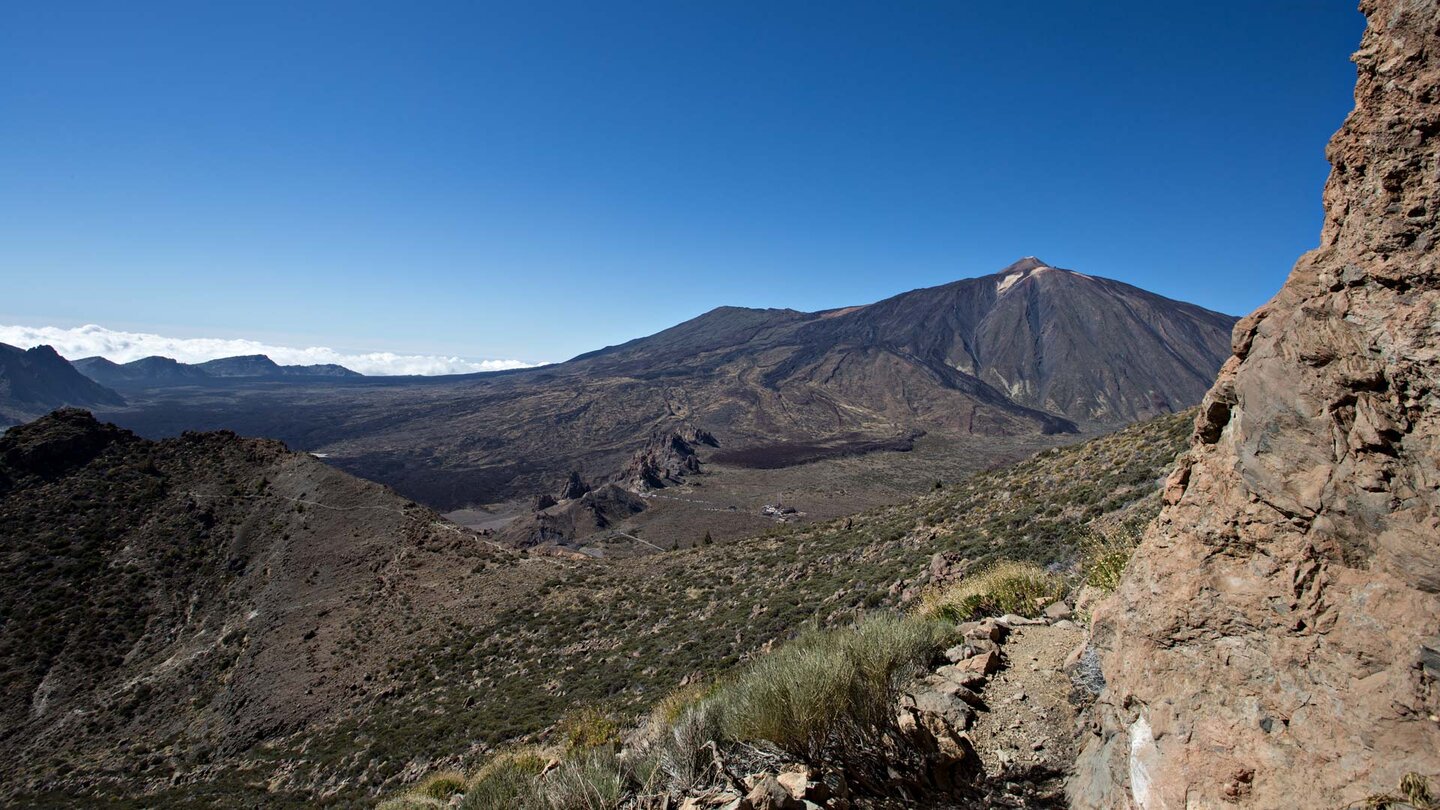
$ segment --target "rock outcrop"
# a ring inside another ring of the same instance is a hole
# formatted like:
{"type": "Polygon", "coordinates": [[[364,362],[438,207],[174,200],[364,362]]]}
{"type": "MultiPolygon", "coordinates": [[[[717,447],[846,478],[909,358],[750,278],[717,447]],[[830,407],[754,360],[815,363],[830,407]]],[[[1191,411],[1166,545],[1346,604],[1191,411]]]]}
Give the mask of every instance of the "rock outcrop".
{"type": "Polygon", "coordinates": [[[637,491],[663,488],[669,485],[682,483],[688,475],[700,472],[701,463],[696,450],[699,445],[716,446],[719,442],[707,431],[692,426],[673,431],[658,433],[652,436],[645,447],[634,454],[619,478],[619,482],[627,488],[637,491]]]}
{"type": "Polygon", "coordinates": [[[1395,786],[1405,773],[1440,774],[1440,471],[1440,260],[1435,251],[1440,195],[1440,5],[1435,0],[1364,0],[1369,26],[1357,55],[1356,107],[1332,141],[1321,246],[1300,259],[1278,296],[1235,328],[1232,356],[1202,406],[1190,450],[1166,486],[1164,511],[1150,527],[1116,595],[1096,609],[1091,643],[1105,680],[1069,793],[1074,807],[1340,807],[1395,786]]]}

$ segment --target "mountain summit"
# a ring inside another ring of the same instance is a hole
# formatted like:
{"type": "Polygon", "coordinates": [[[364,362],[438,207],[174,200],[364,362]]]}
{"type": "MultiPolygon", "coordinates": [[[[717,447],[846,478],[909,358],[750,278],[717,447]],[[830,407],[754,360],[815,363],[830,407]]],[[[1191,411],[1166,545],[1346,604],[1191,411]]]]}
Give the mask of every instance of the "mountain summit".
{"type": "Polygon", "coordinates": [[[898,363],[921,374],[920,385],[968,392],[994,408],[1062,430],[1067,422],[1085,426],[1113,426],[1187,407],[1201,398],[1228,350],[1233,317],[1162,297],[1120,282],[1055,267],[1029,255],[994,274],[905,293],[870,305],[813,313],[782,310],[718,309],[654,336],[575,358],[594,367],[639,374],[673,365],[705,365],[723,350],[727,360],[766,351],[784,352],[784,359],[764,371],[764,382],[771,388],[821,380],[826,387],[842,384],[865,368],[898,363]]]}

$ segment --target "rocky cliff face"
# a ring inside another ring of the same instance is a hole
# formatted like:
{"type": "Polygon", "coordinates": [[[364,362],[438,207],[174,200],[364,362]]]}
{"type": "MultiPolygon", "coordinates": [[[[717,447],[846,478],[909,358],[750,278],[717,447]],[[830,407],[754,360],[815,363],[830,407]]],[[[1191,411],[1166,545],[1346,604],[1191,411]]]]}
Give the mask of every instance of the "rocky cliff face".
{"type": "Polygon", "coordinates": [[[1440,368],[1440,261],[1435,252],[1440,191],[1440,8],[1436,0],[1365,0],[1369,27],[1357,55],[1356,107],[1328,148],[1333,171],[1325,192],[1326,216],[1320,247],[1301,258],[1277,297],[1236,326],[1232,356],[1203,404],[1190,451],[1167,484],[1165,509],[1150,528],[1116,596],[1096,611],[1092,641],[1106,679],[1070,792],[1075,807],[1338,807],[1394,786],[1406,772],[1440,773],[1440,368]]]}

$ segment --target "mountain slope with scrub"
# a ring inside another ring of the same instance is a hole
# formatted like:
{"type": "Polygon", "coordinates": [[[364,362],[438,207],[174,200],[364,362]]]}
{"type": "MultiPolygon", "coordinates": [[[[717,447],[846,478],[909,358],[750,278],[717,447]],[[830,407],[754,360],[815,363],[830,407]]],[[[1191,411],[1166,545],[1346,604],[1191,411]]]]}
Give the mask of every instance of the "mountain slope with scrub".
{"type": "Polygon", "coordinates": [[[871,609],[914,604],[924,586],[1006,557],[1062,567],[1072,564],[1092,523],[1142,521],[1155,509],[1157,488],[1185,434],[1188,415],[1166,417],[1086,444],[1046,451],[1025,462],[947,487],[919,500],[812,527],[779,527],[767,535],[634,559],[607,561],[499,549],[415,506],[273,443],[210,433],[153,443],[68,411],[8,433],[0,447],[6,478],[0,501],[9,537],[4,607],[9,625],[35,628],[5,659],[7,797],[41,807],[84,796],[154,802],[206,801],[224,806],[357,806],[444,763],[475,764],[505,745],[537,737],[585,707],[631,717],[681,684],[719,675],[801,627],[841,625],[871,609]]]}

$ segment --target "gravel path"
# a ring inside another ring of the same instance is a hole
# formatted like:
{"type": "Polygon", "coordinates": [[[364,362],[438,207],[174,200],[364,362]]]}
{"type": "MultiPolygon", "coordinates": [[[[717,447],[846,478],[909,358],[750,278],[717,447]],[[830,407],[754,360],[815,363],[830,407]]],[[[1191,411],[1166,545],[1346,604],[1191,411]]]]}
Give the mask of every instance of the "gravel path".
{"type": "Polygon", "coordinates": [[[1074,756],[1073,746],[1076,714],[1069,698],[1071,685],[1063,669],[1064,660],[1084,638],[1080,628],[1037,625],[1015,628],[1002,647],[1005,667],[991,677],[981,694],[990,711],[981,711],[969,735],[981,758],[987,776],[993,783],[1015,780],[1033,783],[1037,792],[1058,799],[1074,756]]]}

